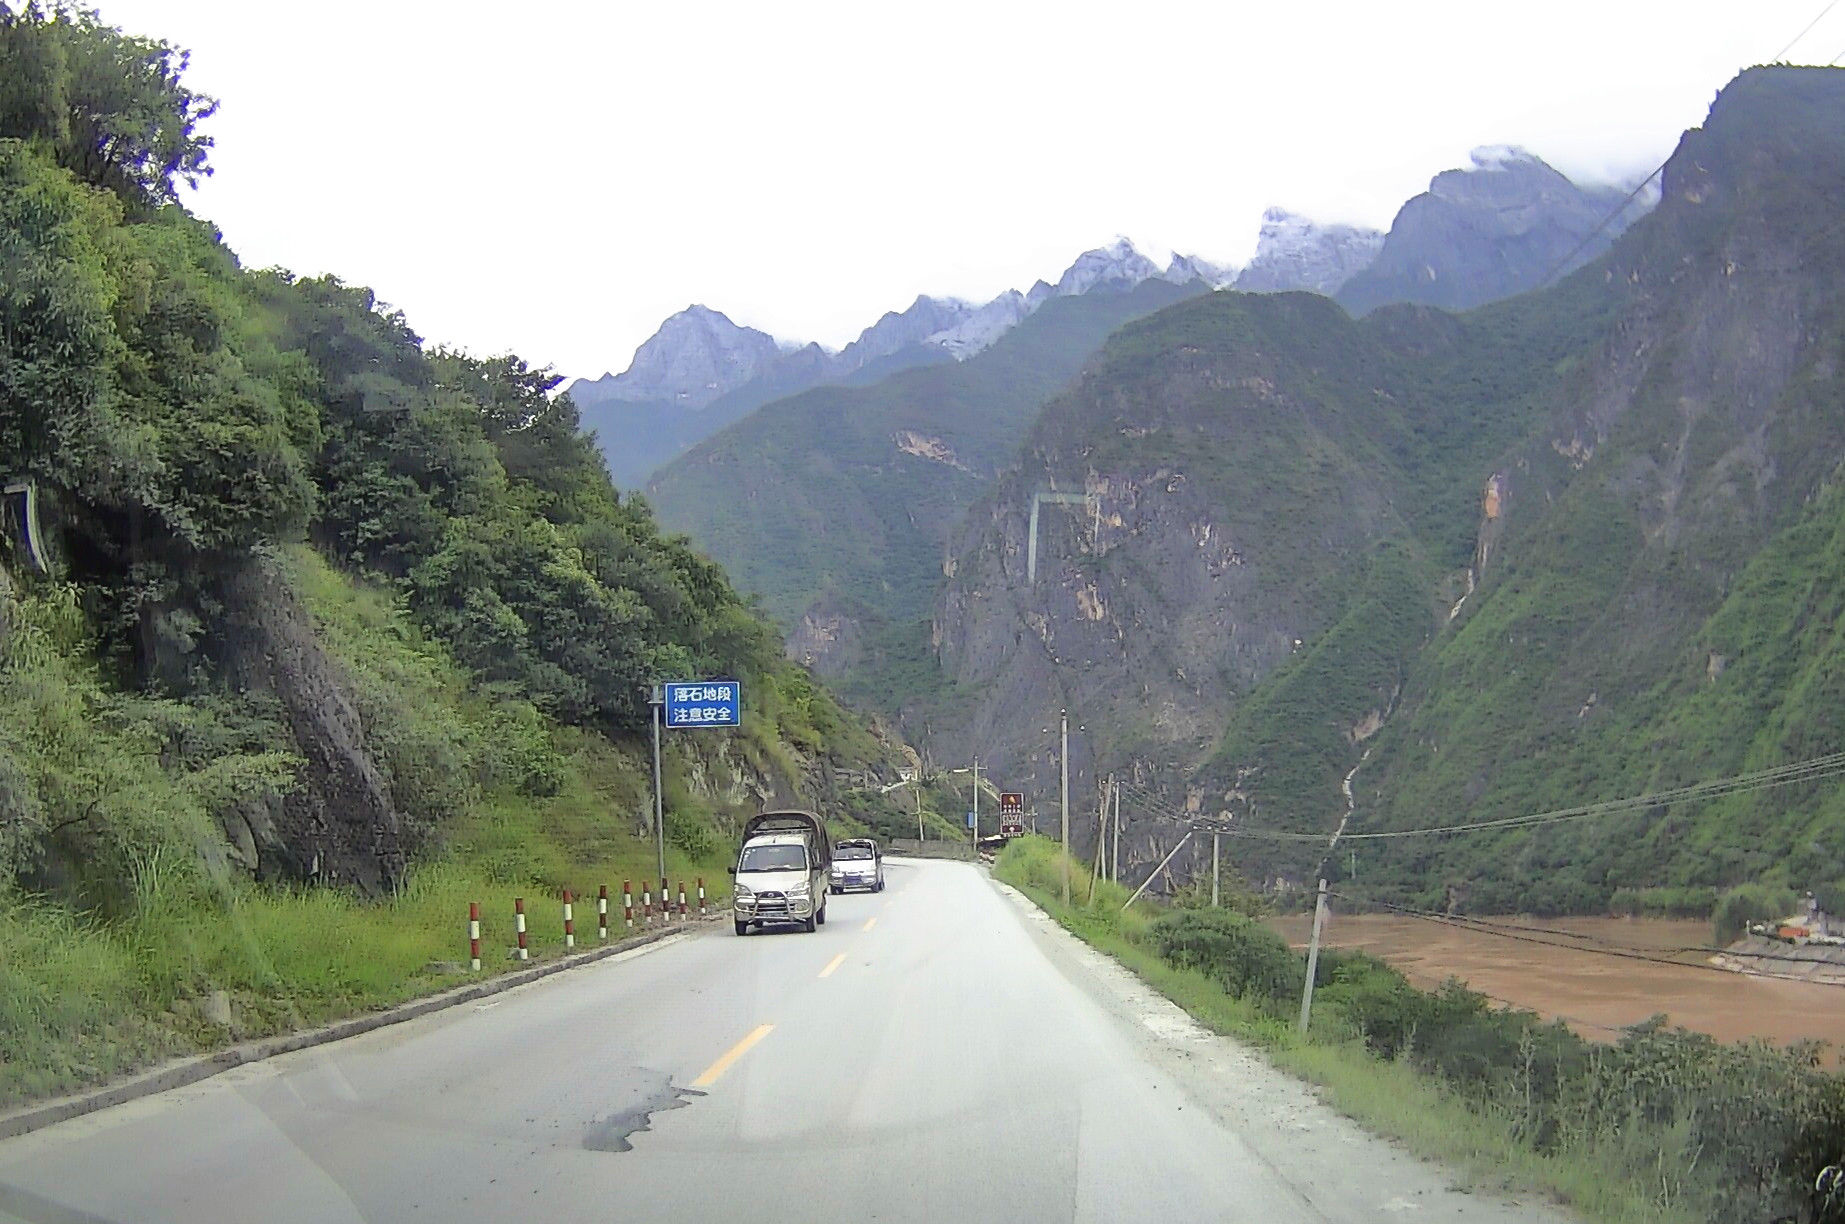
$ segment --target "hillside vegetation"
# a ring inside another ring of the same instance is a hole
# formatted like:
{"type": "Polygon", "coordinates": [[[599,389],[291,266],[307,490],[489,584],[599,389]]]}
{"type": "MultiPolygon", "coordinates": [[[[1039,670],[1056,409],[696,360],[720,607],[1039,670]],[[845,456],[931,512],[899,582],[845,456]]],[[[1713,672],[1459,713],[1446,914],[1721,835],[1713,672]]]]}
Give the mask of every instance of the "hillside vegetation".
{"type": "Polygon", "coordinates": [[[1102,291],[1053,299],[990,347],[966,361],[910,368],[868,385],[819,387],[767,405],[690,450],[658,473],[647,492],[664,522],[691,535],[790,635],[792,652],[858,694],[877,692],[926,646],[929,609],[941,577],[945,543],[963,511],[1014,457],[1019,440],[1042,401],[1060,389],[1119,324],[1203,291],[1154,279],[1125,292],[1102,291]]]}
{"type": "MultiPolygon", "coordinates": [[[[1086,729],[1071,754],[1079,791],[1102,771],[1124,771],[1142,791],[1123,855],[1143,864],[1165,852],[1186,812],[1230,813],[1243,823],[1238,864],[1269,884],[1307,881],[1323,864],[1326,844],[1262,841],[1263,830],[1330,836],[1348,810],[1340,782],[1352,774],[1352,833],[1421,828],[1568,807],[1810,758],[1840,748],[1836,470],[1845,450],[1839,275],[1845,243],[1834,203],[1845,189],[1845,72],[1751,69],[1726,88],[1665,169],[1663,201],[1598,260],[1549,289],[1459,315],[1397,305],[1354,321],[1322,298],[1220,294],[1169,308],[1117,332],[1095,363],[1033,426],[1020,466],[965,518],[935,626],[943,678],[973,699],[958,723],[931,717],[929,747],[946,756],[973,750],[1038,796],[1056,793],[1042,728],[1068,707],[1086,729]],[[1030,497],[1050,487],[1085,494],[1084,512],[1046,517],[1036,585],[1024,575],[1030,497]]],[[[1810,889],[1845,876],[1844,790],[1819,782],[1510,833],[1352,844],[1361,881],[1400,899],[1480,910],[1593,910],[1648,888],[1709,896],[1745,883],[1810,889]]]]}
{"type": "Polygon", "coordinates": [[[842,709],[798,666],[717,567],[662,532],[644,505],[618,496],[556,377],[511,356],[483,358],[429,345],[363,287],[243,268],[213,230],[176,201],[177,185],[209,172],[210,141],[198,129],[214,105],[185,85],[183,52],[108,28],[82,9],[0,10],[0,476],[34,488],[38,540],[23,496],[9,497],[0,563],[0,1085],[0,1103],[94,1080],[156,1056],[316,1019],[425,990],[454,970],[468,900],[486,903],[491,933],[515,894],[533,898],[534,930],[550,928],[557,894],[653,873],[644,737],[649,683],[698,674],[741,678],[747,711],[741,732],[668,737],[669,873],[719,877],[739,815],[774,800],[814,804],[851,827],[910,816],[848,789],[875,779],[899,748],[842,709]]]}
{"type": "Polygon", "coordinates": [[[1087,869],[1075,862],[1071,905],[1060,903],[1062,860],[1055,842],[1030,836],[1008,845],[993,869],[1081,938],[1111,955],[1206,1026],[1256,1046],[1276,1065],[1316,1084],[1333,1106],[1424,1156],[1441,1159],[1484,1188],[1535,1191],[1555,1196],[1590,1220],[1615,1224],[1837,1219],[1837,1204],[1811,1195],[1815,1174],[1835,1158],[1845,1131],[1845,1080],[1819,1065],[1816,1046],[1780,1050],[1755,1042],[1725,1045],[1652,1019],[1603,1044],[1450,981],[1434,992],[1417,989],[1400,972],[1364,953],[1323,948],[1316,963],[1310,1025],[1303,1034],[1296,1023],[1307,971],[1303,955],[1263,923],[1256,898],[1232,893],[1227,907],[1123,908],[1125,891],[1104,881],[1090,889],[1087,869]]]}

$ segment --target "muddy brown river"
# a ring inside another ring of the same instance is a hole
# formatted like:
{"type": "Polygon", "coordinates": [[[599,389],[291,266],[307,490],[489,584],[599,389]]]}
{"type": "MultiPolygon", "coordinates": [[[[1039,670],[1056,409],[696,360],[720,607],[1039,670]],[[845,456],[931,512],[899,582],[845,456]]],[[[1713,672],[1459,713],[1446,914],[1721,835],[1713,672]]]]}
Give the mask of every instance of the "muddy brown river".
{"type": "MultiPolygon", "coordinates": [[[[1325,945],[1363,950],[1393,965],[1421,987],[1434,987],[1453,976],[1497,1000],[1565,1021],[1586,1037],[1614,1040],[1622,1028],[1663,1012],[1673,1025],[1708,1033],[1727,1042],[1757,1036],[1781,1045],[1801,1038],[1829,1041],[1835,1060],[1845,1048],[1845,988],[1716,971],[1693,963],[1661,964],[1602,955],[1583,950],[1617,948],[1700,963],[1704,957],[1674,950],[1710,944],[1710,926],[1703,922],[1611,918],[1493,919],[1495,923],[1539,926],[1568,934],[1515,932],[1547,941],[1543,946],[1414,918],[1389,915],[1342,915],[1330,914],[1323,937],[1325,945]]],[[[1271,919],[1269,924],[1300,948],[1306,945],[1312,921],[1308,914],[1271,919]]]]}

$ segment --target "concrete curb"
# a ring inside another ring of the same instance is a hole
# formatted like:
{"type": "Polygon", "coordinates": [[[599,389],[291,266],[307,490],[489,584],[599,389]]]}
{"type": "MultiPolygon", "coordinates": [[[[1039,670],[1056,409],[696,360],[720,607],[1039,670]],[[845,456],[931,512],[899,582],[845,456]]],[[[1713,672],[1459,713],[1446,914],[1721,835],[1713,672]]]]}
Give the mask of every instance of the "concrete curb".
{"type": "Polygon", "coordinates": [[[243,1065],[348,1038],[502,992],[562,972],[651,945],[716,919],[691,916],[686,922],[512,972],[315,1028],[242,1043],[210,1054],[183,1058],[98,1088],[0,1112],[0,1140],[8,1139],[80,1116],[203,1080],[243,1065]]]}

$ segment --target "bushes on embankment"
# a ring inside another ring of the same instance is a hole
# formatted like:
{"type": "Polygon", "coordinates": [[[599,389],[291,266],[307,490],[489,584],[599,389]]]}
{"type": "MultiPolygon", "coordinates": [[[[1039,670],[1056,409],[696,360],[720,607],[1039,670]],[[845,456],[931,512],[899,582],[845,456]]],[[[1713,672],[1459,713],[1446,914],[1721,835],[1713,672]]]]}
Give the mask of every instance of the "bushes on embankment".
{"type": "MultiPolygon", "coordinates": [[[[1125,894],[1091,906],[1085,887],[1063,908],[1057,848],[1044,839],[1024,839],[1007,848],[994,868],[1081,936],[1115,956],[1211,1026],[1263,1045],[1278,1064],[1325,1085],[1333,1102],[1373,1128],[1405,1138],[1425,1154],[1470,1164],[1485,1180],[1550,1190],[1598,1220],[1744,1222],[1845,1217],[1807,1214],[1814,1175],[1845,1153],[1845,1080],[1821,1068],[1817,1045],[1778,1049],[1758,1041],[1729,1045],[1655,1021],[1625,1031],[1612,1043],[1594,1042],[1530,1012],[1502,1009],[1456,980],[1433,992],[1418,989],[1394,969],[1367,954],[1321,950],[1310,1034],[1293,1030],[1305,978],[1305,959],[1254,916],[1228,910],[1174,909],[1154,915],[1118,912],[1125,894]]],[[[1087,885],[1088,869],[1077,863],[1072,875],[1087,885]]]]}

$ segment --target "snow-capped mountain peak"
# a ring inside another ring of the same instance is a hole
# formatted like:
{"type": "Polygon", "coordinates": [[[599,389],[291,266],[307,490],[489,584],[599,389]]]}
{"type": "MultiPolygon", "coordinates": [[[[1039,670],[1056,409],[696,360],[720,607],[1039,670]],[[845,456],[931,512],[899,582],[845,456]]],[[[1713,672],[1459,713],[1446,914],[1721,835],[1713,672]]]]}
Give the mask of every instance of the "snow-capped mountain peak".
{"type": "Polygon", "coordinates": [[[1472,169],[1488,171],[1504,170],[1520,163],[1539,162],[1539,158],[1523,147],[1509,144],[1495,144],[1478,147],[1470,151],[1469,156],[1472,169]]]}
{"type": "Polygon", "coordinates": [[[1280,207],[1270,207],[1264,212],[1256,253],[1234,282],[1234,288],[1249,292],[1272,292],[1305,290],[1329,295],[1373,261],[1384,244],[1385,234],[1380,230],[1344,225],[1325,225],[1280,207]]]}

